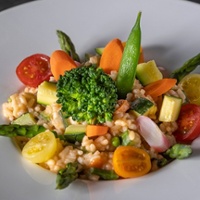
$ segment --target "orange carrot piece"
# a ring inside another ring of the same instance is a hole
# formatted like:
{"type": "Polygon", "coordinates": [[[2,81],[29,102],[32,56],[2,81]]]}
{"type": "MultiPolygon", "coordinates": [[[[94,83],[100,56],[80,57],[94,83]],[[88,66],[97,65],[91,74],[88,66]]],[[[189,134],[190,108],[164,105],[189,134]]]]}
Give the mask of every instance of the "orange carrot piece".
{"type": "Polygon", "coordinates": [[[104,135],[108,132],[108,128],[107,126],[99,125],[87,125],[86,131],[86,135],[89,137],[99,136],[104,135]]]}
{"type": "Polygon", "coordinates": [[[152,96],[153,99],[154,97],[154,99],[170,90],[174,85],[175,87],[175,85],[177,81],[176,79],[169,78],[165,78],[160,80],[159,80],[149,84],[148,85],[144,87],[144,89],[146,92],[146,94],[152,96]]]}
{"type": "Polygon", "coordinates": [[[119,39],[115,38],[116,39],[111,40],[105,47],[102,54],[100,61],[100,66],[106,73],[110,73],[113,70],[118,71],[120,64],[122,56],[123,50],[124,49],[122,43],[119,39]]]}
{"type": "Polygon", "coordinates": [[[127,42],[122,42],[123,47],[125,47],[126,43],[127,42]]]}
{"type": "Polygon", "coordinates": [[[126,100],[121,99],[119,100],[118,101],[119,106],[115,111],[115,113],[119,113],[124,112],[125,113],[130,107],[130,105],[128,101],[126,100]]]}
{"type": "Polygon", "coordinates": [[[163,100],[163,96],[161,95],[159,96],[155,98],[154,97],[155,104],[156,102],[157,109],[156,116],[159,117],[160,110],[162,105],[163,100]]]}
{"type": "Polygon", "coordinates": [[[144,63],[144,56],[143,49],[144,48],[140,47],[140,54],[138,63],[144,63]]]}
{"type": "Polygon", "coordinates": [[[102,152],[99,157],[95,157],[92,159],[90,159],[90,163],[89,166],[91,167],[100,168],[107,162],[108,158],[108,154],[107,154],[103,152],[102,152]]]}
{"type": "Polygon", "coordinates": [[[91,166],[89,167],[101,168],[102,167],[104,163],[103,164],[103,159],[101,157],[97,157],[97,158],[92,159],[92,162],[91,160],[89,165],[91,166]]]}
{"type": "Polygon", "coordinates": [[[53,52],[50,57],[50,61],[51,71],[56,81],[59,79],[60,75],[64,75],[65,71],[68,71],[74,68],[76,68],[76,64],[72,58],[65,52],[62,50],[57,50],[53,52]]]}

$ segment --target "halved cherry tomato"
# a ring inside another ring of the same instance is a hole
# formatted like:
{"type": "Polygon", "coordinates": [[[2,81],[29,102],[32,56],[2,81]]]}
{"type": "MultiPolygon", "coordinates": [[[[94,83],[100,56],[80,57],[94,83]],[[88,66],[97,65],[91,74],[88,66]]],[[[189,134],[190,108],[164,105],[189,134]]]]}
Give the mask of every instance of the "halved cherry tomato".
{"type": "Polygon", "coordinates": [[[16,73],[20,81],[24,84],[31,87],[36,87],[41,83],[46,80],[48,81],[50,77],[52,74],[50,68],[50,57],[46,55],[42,54],[34,54],[30,56],[21,61],[21,63],[17,66],[16,71],[16,73]]]}
{"type": "Polygon", "coordinates": [[[22,150],[22,156],[34,163],[41,163],[45,162],[55,155],[57,148],[59,144],[56,139],[54,134],[53,133],[49,131],[45,131],[38,134],[29,140],[25,145],[22,150]]]}
{"type": "Polygon", "coordinates": [[[200,135],[200,106],[193,104],[184,104],[181,108],[178,120],[177,119],[178,129],[173,133],[177,141],[177,142],[186,143],[190,143],[200,135]]]}
{"type": "Polygon", "coordinates": [[[120,176],[124,178],[138,177],[146,174],[150,171],[151,167],[151,160],[149,155],[145,150],[131,146],[118,146],[114,152],[113,157],[113,163],[114,171],[120,176]]]}

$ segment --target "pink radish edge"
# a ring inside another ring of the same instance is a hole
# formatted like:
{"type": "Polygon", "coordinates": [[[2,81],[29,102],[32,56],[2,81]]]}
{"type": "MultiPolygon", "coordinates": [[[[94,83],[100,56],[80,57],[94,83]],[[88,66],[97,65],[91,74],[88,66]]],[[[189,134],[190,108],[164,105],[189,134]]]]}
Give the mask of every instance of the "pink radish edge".
{"type": "Polygon", "coordinates": [[[167,150],[171,145],[171,143],[168,138],[159,128],[156,123],[149,118],[150,117],[143,116],[139,116],[136,121],[137,121],[138,126],[139,130],[139,132],[145,140],[150,146],[151,147],[157,152],[163,152],[167,150]]]}

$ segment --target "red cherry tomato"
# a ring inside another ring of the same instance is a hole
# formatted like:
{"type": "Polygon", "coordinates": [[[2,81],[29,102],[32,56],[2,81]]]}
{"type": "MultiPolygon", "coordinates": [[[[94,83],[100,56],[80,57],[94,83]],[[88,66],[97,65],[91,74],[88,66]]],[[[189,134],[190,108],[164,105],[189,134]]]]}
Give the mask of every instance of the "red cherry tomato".
{"type": "Polygon", "coordinates": [[[186,104],[181,107],[181,108],[178,120],[177,119],[178,129],[173,133],[178,143],[179,142],[186,143],[190,143],[200,135],[200,106],[193,104],[186,104]]]}
{"type": "Polygon", "coordinates": [[[31,87],[36,87],[41,83],[46,80],[50,80],[49,79],[52,74],[50,68],[50,57],[46,55],[42,54],[35,54],[26,58],[18,65],[16,69],[16,73],[20,81],[24,84],[31,87]]]}

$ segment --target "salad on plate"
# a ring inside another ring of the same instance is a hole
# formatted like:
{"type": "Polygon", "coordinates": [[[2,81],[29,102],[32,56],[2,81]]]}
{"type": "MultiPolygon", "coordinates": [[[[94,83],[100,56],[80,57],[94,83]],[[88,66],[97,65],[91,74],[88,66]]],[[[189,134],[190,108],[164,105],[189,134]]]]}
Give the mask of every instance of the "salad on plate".
{"type": "Polygon", "coordinates": [[[199,136],[200,120],[200,94],[193,90],[200,79],[200,74],[190,74],[200,63],[200,53],[184,63],[181,67],[170,74],[166,75],[166,70],[156,64],[154,59],[146,61],[141,43],[141,29],[140,24],[141,12],[139,12],[135,23],[126,41],[115,38],[108,42],[106,46],[95,48],[96,55],[86,54],[84,60],[80,59],[73,43],[67,34],[59,30],[57,32],[61,49],[53,51],[50,56],[43,54],[34,54],[24,59],[16,68],[16,74],[20,81],[24,84],[24,88],[11,95],[3,105],[3,114],[9,123],[0,125],[0,135],[10,137],[17,143],[24,158],[56,174],[57,189],[65,188],[76,179],[99,180],[114,180],[139,177],[161,168],[175,159],[187,158],[192,152],[190,144],[199,136]]]}

